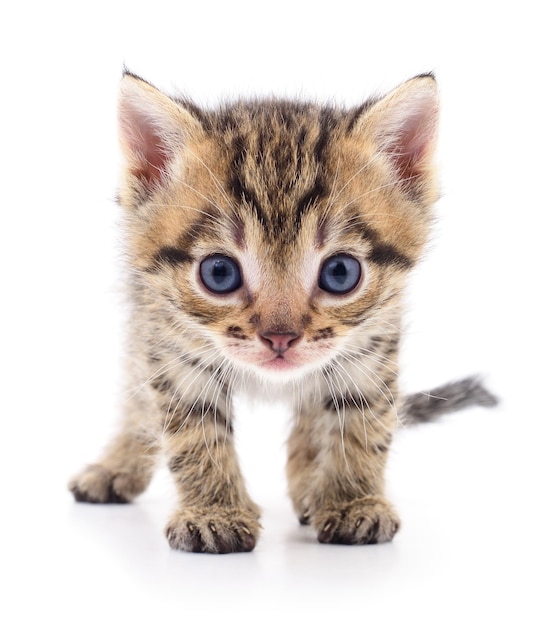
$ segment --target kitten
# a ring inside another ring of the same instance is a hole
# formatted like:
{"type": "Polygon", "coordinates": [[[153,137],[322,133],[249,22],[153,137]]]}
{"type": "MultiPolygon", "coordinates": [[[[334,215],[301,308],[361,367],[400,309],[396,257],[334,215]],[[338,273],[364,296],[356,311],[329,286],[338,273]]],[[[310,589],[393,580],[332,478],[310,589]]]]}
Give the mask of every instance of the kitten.
{"type": "Polygon", "coordinates": [[[474,378],[402,400],[397,385],[397,356],[401,332],[402,294],[408,273],[420,256],[429,230],[437,188],[433,159],[439,105],[435,80],[430,74],[411,79],[383,98],[368,101],[353,110],[278,100],[241,102],[215,110],[202,110],[188,100],[170,98],[127,71],[122,78],[119,112],[120,134],[125,166],[119,200],[125,211],[131,317],[129,324],[128,395],[123,426],[100,460],[72,480],[69,486],[78,502],[127,503],[147,488],[161,452],[165,456],[179,495],[179,504],[165,531],[171,547],[180,550],[223,553],[253,550],[258,537],[260,511],[246,491],[233,445],[232,393],[237,388],[291,397],[295,418],[288,445],[287,477],[294,509],[301,522],[312,524],[321,543],[363,544],[390,541],[399,528],[399,517],[384,495],[384,469],[393,432],[400,421],[423,421],[468,404],[494,404],[494,399],[474,378]]]}

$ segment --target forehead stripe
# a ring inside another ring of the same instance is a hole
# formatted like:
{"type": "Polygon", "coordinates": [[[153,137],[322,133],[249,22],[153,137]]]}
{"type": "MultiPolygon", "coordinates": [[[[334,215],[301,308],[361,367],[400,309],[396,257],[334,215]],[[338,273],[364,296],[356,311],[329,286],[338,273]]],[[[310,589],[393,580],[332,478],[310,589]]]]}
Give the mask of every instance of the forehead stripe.
{"type": "Polygon", "coordinates": [[[383,243],[378,243],[374,245],[368,259],[368,260],[380,266],[391,265],[395,265],[402,268],[407,269],[411,268],[414,264],[414,262],[392,245],[383,243]]]}
{"type": "Polygon", "coordinates": [[[165,246],[160,248],[154,256],[152,264],[147,268],[147,271],[152,273],[157,272],[164,266],[170,266],[174,267],[192,262],[192,259],[186,251],[180,248],[171,246],[165,246]]]}

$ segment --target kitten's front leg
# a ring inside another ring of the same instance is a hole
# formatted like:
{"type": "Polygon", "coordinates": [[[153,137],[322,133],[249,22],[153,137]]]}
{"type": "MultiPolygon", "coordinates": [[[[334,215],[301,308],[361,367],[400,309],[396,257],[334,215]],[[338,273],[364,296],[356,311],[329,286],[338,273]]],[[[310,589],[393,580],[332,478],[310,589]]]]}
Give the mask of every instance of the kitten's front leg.
{"type": "Polygon", "coordinates": [[[166,527],[166,534],[171,547],[178,550],[217,553],[245,552],[253,550],[261,528],[258,521],[260,511],[247,494],[232,441],[232,433],[226,417],[213,409],[205,410],[200,406],[187,412],[182,419],[173,419],[165,434],[165,448],[169,467],[177,487],[179,496],[179,505],[166,527]]]}
{"type": "Polygon", "coordinates": [[[159,455],[159,423],[152,415],[155,410],[155,406],[146,394],[134,393],[127,401],[124,408],[125,418],[119,431],[97,462],[88,466],[70,480],[69,488],[77,501],[93,503],[125,503],[130,502],[146,489],[152,477],[159,455]]]}
{"type": "Polygon", "coordinates": [[[390,541],[398,530],[400,523],[396,512],[384,497],[384,471],[395,415],[391,406],[386,410],[382,408],[378,419],[368,411],[360,411],[360,402],[347,402],[346,400],[327,402],[324,407],[304,409],[297,418],[296,426],[289,440],[289,453],[288,472],[290,493],[301,523],[311,522],[318,534],[318,540],[323,543],[364,544],[390,541]]]}

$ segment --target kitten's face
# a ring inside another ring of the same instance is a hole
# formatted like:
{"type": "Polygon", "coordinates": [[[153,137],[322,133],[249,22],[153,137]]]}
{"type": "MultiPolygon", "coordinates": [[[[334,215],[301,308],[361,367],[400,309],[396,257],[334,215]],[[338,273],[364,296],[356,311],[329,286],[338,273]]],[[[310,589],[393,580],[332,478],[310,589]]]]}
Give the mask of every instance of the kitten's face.
{"type": "MultiPolygon", "coordinates": [[[[413,158],[396,157],[394,161],[355,124],[354,114],[303,105],[269,102],[251,105],[239,105],[218,113],[182,115],[187,135],[168,159],[168,151],[148,154],[148,162],[123,191],[122,203],[132,206],[130,222],[132,263],[139,269],[162,311],[171,311],[172,323],[214,347],[228,360],[269,380],[293,380],[332,361],[335,356],[360,349],[369,333],[386,333],[407,271],[418,258],[428,230],[428,206],[436,194],[428,172],[418,169],[413,158]]],[[[170,113],[178,118],[177,108],[170,113]]]]}

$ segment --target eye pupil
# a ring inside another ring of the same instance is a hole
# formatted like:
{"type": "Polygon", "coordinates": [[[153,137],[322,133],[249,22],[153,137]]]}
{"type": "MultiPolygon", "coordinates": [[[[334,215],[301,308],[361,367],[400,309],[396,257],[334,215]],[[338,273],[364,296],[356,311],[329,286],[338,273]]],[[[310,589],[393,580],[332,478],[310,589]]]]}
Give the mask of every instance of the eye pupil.
{"type": "Polygon", "coordinates": [[[215,283],[219,284],[223,284],[229,276],[230,270],[228,266],[225,262],[219,260],[214,263],[212,272],[212,276],[215,283]]]}
{"type": "Polygon", "coordinates": [[[344,284],[348,277],[348,272],[344,262],[340,261],[334,261],[330,266],[331,272],[333,277],[336,282],[340,284],[344,284]]]}
{"type": "Polygon", "coordinates": [[[242,276],[238,264],[232,259],[223,255],[213,255],[203,260],[200,265],[200,278],[205,287],[210,291],[217,294],[226,294],[238,290],[242,285],[242,276]]]}
{"type": "Polygon", "coordinates": [[[351,292],[358,284],[361,274],[361,268],[359,262],[350,255],[340,254],[329,258],[323,264],[320,273],[319,284],[320,288],[330,293],[340,295],[351,292]]]}

